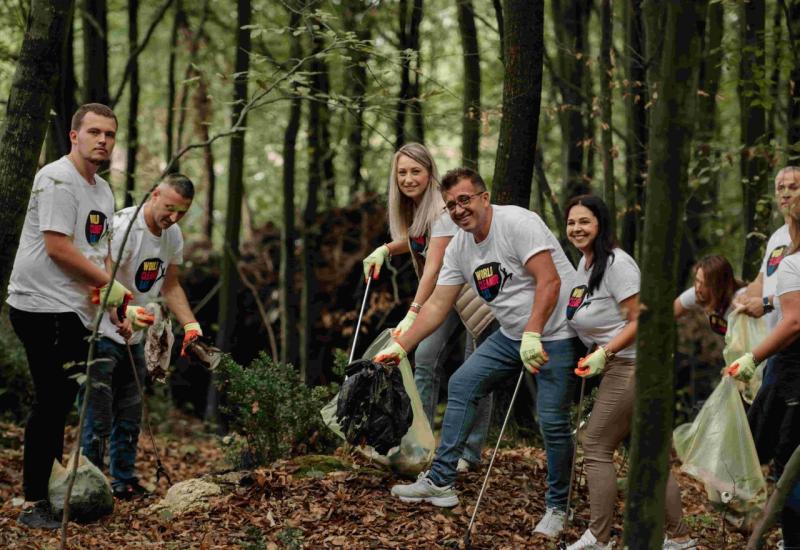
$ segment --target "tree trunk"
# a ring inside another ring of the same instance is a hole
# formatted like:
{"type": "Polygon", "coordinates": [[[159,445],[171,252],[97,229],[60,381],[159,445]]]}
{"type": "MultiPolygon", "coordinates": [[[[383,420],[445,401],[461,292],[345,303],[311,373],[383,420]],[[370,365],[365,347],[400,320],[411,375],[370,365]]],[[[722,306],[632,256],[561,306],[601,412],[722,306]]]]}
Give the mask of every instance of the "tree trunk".
{"type": "Polygon", "coordinates": [[[408,0],[400,0],[398,5],[399,9],[399,20],[398,42],[400,46],[401,56],[400,86],[395,121],[396,148],[400,148],[406,141],[424,141],[424,126],[422,118],[422,107],[419,97],[420,92],[419,71],[420,66],[419,47],[419,28],[422,18],[423,0],[412,0],[411,12],[409,15],[408,0]],[[409,135],[407,132],[406,123],[407,113],[411,114],[414,130],[409,135]],[[416,69],[412,79],[412,66],[416,69]]]}
{"type": "Polygon", "coordinates": [[[126,208],[134,204],[134,200],[136,160],[138,145],[138,124],[139,92],[140,94],[138,60],[133,54],[138,47],[138,0],[128,0],[128,20],[129,24],[128,35],[129,49],[132,60],[129,79],[129,105],[127,139],[127,151],[125,197],[124,204],[126,208]]]}
{"type": "Polygon", "coordinates": [[[72,2],[67,0],[32,0],[28,14],[27,24],[10,91],[0,141],[0,211],[2,215],[0,226],[0,311],[5,301],[8,281],[16,253],[29,199],[31,187],[49,120],[49,110],[58,75],[72,2]]]}
{"type": "Polygon", "coordinates": [[[462,45],[464,72],[462,114],[462,165],[478,171],[479,165],[479,147],[481,116],[481,88],[480,57],[478,39],[475,23],[475,15],[471,0],[459,0],[457,5],[459,26],[462,45]]]}
{"type": "Polygon", "coordinates": [[[423,0],[413,0],[412,12],[407,36],[409,48],[415,53],[410,85],[410,99],[409,110],[412,123],[413,133],[410,140],[422,143],[425,141],[424,121],[422,97],[421,74],[422,76],[421,61],[420,34],[420,26],[423,14],[423,0]]]}
{"type": "Polygon", "coordinates": [[[84,103],[96,102],[106,105],[110,104],[109,86],[107,24],[107,9],[106,0],[84,0],[82,13],[83,23],[83,73],[84,103]]]}
{"type": "Polygon", "coordinates": [[[762,540],[774,523],[784,506],[789,495],[800,479],[800,446],[795,449],[786,465],[784,470],[777,483],[774,491],[767,503],[760,520],[756,525],[748,541],[747,550],[760,550],[763,545],[762,540]]]}
{"type": "Polygon", "coordinates": [[[642,0],[624,0],[626,39],[626,60],[629,88],[625,90],[624,98],[626,114],[626,203],[622,231],[622,246],[630,255],[635,255],[637,239],[641,233],[642,223],[642,215],[645,205],[645,195],[644,178],[647,171],[647,116],[645,108],[649,95],[646,85],[643,18],[642,17],[642,0]]]}
{"type": "Polygon", "coordinates": [[[696,20],[695,2],[690,0],[672,0],[663,7],[666,17],[659,16],[654,0],[646,0],[644,8],[647,12],[647,36],[659,38],[660,49],[647,51],[655,62],[654,71],[648,75],[651,89],[657,84],[658,98],[654,101],[650,131],[650,164],[642,266],[641,307],[637,344],[636,391],[624,529],[625,542],[631,550],[661,548],[663,544],[665,496],[673,422],[673,365],[676,336],[672,301],[678,292],[677,259],[681,228],[680,210],[685,193],[696,102],[698,66],[700,57],[699,38],[695,30],[696,20]]]}
{"type": "MultiPolygon", "coordinates": [[[[203,162],[207,185],[204,234],[209,242],[213,242],[214,218],[216,179],[214,167],[214,158],[212,144],[203,146],[203,162]]],[[[211,110],[212,105],[208,95],[208,84],[204,76],[200,76],[197,90],[194,97],[194,101],[196,117],[196,131],[201,142],[208,142],[210,136],[208,123],[213,117],[211,110]]]]}
{"type": "Polygon", "coordinates": [[[768,168],[764,139],[766,132],[766,114],[761,97],[758,77],[753,69],[764,67],[765,59],[765,9],[764,0],[753,0],[740,4],[740,40],[741,54],[739,84],[740,123],[742,148],[740,163],[742,182],[744,227],[746,239],[742,271],[743,280],[752,280],[757,275],[763,254],[763,246],[768,236],[772,200],[767,172],[768,168]]]}
{"type": "MultiPolygon", "coordinates": [[[[167,108],[167,114],[165,133],[165,162],[169,162],[173,157],[175,138],[174,124],[175,118],[176,85],[175,79],[177,48],[179,29],[186,27],[186,15],[183,9],[182,0],[177,0],[170,38],[167,74],[167,96],[166,100],[167,108]]],[[[170,172],[175,173],[180,172],[180,161],[178,159],[170,165],[170,172]]]]}
{"type": "Polygon", "coordinates": [[[772,100],[767,114],[765,143],[770,143],[777,137],[776,126],[776,121],[780,103],[779,100],[782,56],[784,45],[782,22],[783,6],[782,2],[778,2],[773,6],[772,33],[773,38],[772,43],[772,59],[771,64],[772,68],[769,83],[769,96],[772,100]]]}
{"type": "Polygon", "coordinates": [[[504,16],[503,11],[502,0],[492,0],[494,8],[498,29],[500,49],[499,53],[501,62],[504,62],[504,45],[505,41],[504,34],[504,16]]]}
{"type": "Polygon", "coordinates": [[[75,78],[74,67],[74,33],[73,29],[74,11],[74,5],[68,16],[67,29],[62,52],[60,57],[59,76],[54,92],[52,108],[54,115],[51,119],[48,133],[46,151],[46,162],[50,163],[67,154],[71,148],[71,143],[69,137],[72,116],[78,107],[76,99],[77,82],[75,78]]]}
{"type": "Polygon", "coordinates": [[[800,160],[800,51],[797,50],[800,46],[800,0],[792,0],[789,4],[788,10],[787,25],[789,30],[790,48],[792,56],[792,62],[788,85],[788,90],[787,143],[789,164],[796,165],[800,160]]]}
{"type": "Polygon", "coordinates": [[[601,0],[601,41],[599,61],[600,73],[600,98],[602,115],[601,132],[601,140],[603,171],[603,196],[611,214],[611,225],[612,235],[616,235],[616,210],[615,187],[613,163],[612,110],[612,78],[611,51],[613,46],[612,37],[612,11],[611,0],[601,0]]]}
{"type": "Polygon", "coordinates": [[[506,15],[504,48],[505,70],[503,85],[503,110],[493,180],[493,201],[499,204],[514,204],[529,208],[534,161],[533,152],[536,148],[541,96],[543,52],[543,3],[523,0],[504,0],[504,11],[506,15]]]}

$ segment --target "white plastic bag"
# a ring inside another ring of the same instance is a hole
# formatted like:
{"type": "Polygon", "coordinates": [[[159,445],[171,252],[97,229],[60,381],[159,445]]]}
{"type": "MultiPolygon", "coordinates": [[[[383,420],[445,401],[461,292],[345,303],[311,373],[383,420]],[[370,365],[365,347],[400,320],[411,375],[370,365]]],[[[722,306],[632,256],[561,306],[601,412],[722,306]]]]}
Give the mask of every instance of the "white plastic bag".
{"type": "MultiPolygon", "coordinates": [[[[408,360],[404,359],[398,367],[401,373],[404,387],[411,402],[413,417],[412,423],[407,433],[401,440],[400,445],[390,449],[386,455],[382,455],[370,446],[356,447],[363,455],[399,473],[407,475],[415,475],[428,468],[433,458],[435,447],[435,440],[427,418],[424,412],[419,394],[415,384],[412,370],[408,360]]],[[[345,438],[337,422],[335,414],[338,395],[320,411],[326,425],[338,436],[344,440],[345,438]]],[[[391,329],[387,329],[372,343],[362,357],[366,359],[370,359],[391,341],[391,329]]]]}
{"type": "MultiPolygon", "coordinates": [[[[763,317],[755,318],[742,313],[732,312],[728,318],[728,326],[725,338],[725,347],[723,351],[723,355],[726,365],[730,365],[745,353],[750,352],[767,336],[768,330],[763,317]]],[[[736,385],[744,400],[751,405],[761,385],[765,361],[758,364],[753,377],[747,382],[736,381],[736,385]]]]}

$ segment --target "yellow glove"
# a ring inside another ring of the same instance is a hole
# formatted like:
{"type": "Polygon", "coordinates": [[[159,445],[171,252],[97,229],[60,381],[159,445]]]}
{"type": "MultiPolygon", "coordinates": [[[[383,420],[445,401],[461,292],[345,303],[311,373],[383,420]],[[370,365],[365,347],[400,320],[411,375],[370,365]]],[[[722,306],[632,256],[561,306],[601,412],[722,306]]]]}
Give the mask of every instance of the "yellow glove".
{"type": "Polygon", "coordinates": [[[541,341],[541,335],[536,332],[524,332],[520,347],[520,357],[525,368],[533,374],[538,374],[540,369],[549,359],[548,355],[544,350],[541,341]]]}
{"type": "Polygon", "coordinates": [[[390,257],[390,252],[388,246],[384,244],[377,248],[362,261],[365,279],[369,277],[370,270],[373,269],[373,279],[375,280],[379,277],[380,270],[385,261],[390,257]]]}
{"type": "Polygon", "coordinates": [[[574,371],[576,375],[585,378],[593,377],[600,374],[604,371],[606,363],[606,350],[601,346],[587,356],[580,359],[578,363],[578,366],[574,371]]]}
{"type": "MultiPolygon", "coordinates": [[[[109,296],[105,306],[110,307],[114,307],[127,306],[127,304],[133,297],[132,293],[118,281],[114,280],[110,284],[109,296]]],[[[98,287],[92,288],[91,301],[94,304],[100,304],[109,284],[98,287]]]]}
{"type": "Polygon", "coordinates": [[[127,306],[125,313],[125,317],[131,321],[131,326],[134,331],[142,330],[152,325],[155,320],[155,316],[144,307],[138,306],[127,306]]]}
{"type": "Polygon", "coordinates": [[[392,337],[397,338],[409,330],[417,316],[417,313],[409,310],[404,318],[397,326],[392,332],[392,337]]]}
{"type": "Polygon", "coordinates": [[[752,377],[756,369],[757,364],[756,363],[753,354],[749,352],[740,357],[725,370],[726,374],[738,380],[745,382],[749,381],[752,377]]]}
{"type": "Polygon", "coordinates": [[[403,348],[398,342],[394,341],[393,343],[380,351],[374,356],[373,361],[378,363],[389,364],[398,364],[407,356],[407,352],[403,348]]]}

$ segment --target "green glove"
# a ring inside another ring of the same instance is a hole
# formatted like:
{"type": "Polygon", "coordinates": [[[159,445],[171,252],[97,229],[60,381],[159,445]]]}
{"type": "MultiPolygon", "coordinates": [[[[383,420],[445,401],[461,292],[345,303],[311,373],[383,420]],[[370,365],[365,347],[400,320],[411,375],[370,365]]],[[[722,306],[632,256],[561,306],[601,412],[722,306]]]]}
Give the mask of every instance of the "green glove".
{"type": "Polygon", "coordinates": [[[407,352],[403,348],[398,342],[394,341],[393,343],[380,351],[374,356],[373,361],[375,362],[387,364],[398,364],[407,356],[407,352]]]}
{"type": "Polygon", "coordinates": [[[536,332],[524,332],[520,348],[520,357],[525,368],[533,374],[538,374],[540,369],[549,359],[547,354],[544,350],[541,341],[541,335],[536,332]]]}
{"type": "Polygon", "coordinates": [[[384,244],[377,248],[368,256],[362,261],[365,279],[369,277],[370,270],[373,269],[373,279],[375,280],[379,277],[380,270],[385,261],[390,257],[390,251],[387,245],[384,244]]]}
{"type": "Polygon", "coordinates": [[[753,354],[748,352],[739,358],[726,369],[726,374],[738,380],[745,382],[749,381],[755,372],[757,364],[756,363],[753,354]]]}
{"type": "Polygon", "coordinates": [[[580,359],[578,363],[578,366],[574,371],[576,375],[585,378],[590,378],[600,374],[604,371],[606,363],[606,350],[601,346],[587,356],[580,359]]]}
{"type": "Polygon", "coordinates": [[[413,323],[417,316],[417,313],[409,310],[404,318],[397,326],[392,332],[392,336],[395,338],[399,337],[406,332],[407,332],[413,323]]]}
{"type": "MultiPolygon", "coordinates": [[[[108,299],[106,303],[106,307],[115,307],[126,306],[127,304],[133,297],[132,293],[120,283],[117,280],[112,281],[108,299]]],[[[94,304],[100,304],[103,296],[106,291],[108,284],[101,287],[96,287],[92,289],[91,302],[94,304]]]]}
{"type": "Polygon", "coordinates": [[[142,330],[152,325],[155,320],[155,316],[144,307],[138,306],[128,306],[125,311],[125,317],[131,321],[131,326],[134,331],[142,330]]]}

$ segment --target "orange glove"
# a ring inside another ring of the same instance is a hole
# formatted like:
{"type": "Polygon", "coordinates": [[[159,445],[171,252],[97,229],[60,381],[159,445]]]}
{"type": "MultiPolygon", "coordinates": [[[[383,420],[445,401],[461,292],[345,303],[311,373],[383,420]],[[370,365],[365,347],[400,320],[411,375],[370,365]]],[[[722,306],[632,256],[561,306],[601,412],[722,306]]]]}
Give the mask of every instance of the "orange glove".
{"type": "Polygon", "coordinates": [[[181,352],[181,357],[187,357],[187,346],[196,340],[203,335],[199,322],[191,322],[184,325],[184,337],[181,352]]]}
{"type": "Polygon", "coordinates": [[[144,307],[138,306],[128,306],[125,311],[125,317],[131,321],[131,326],[134,331],[142,330],[152,325],[155,320],[155,316],[144,307]]]}
{"type": "Polygon", "coordinates": [[[133,294],[118,281],[114,280],[107,284],[100,287],[92,288],[91,299],[92,304],[100,304],[105,293],[110,283],[109,295],[106,304],[107,307],[126,307],[129,302],[133,299],[133,294]]]}

